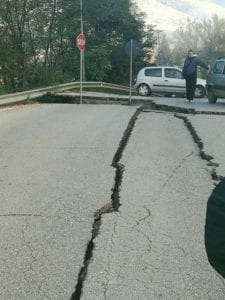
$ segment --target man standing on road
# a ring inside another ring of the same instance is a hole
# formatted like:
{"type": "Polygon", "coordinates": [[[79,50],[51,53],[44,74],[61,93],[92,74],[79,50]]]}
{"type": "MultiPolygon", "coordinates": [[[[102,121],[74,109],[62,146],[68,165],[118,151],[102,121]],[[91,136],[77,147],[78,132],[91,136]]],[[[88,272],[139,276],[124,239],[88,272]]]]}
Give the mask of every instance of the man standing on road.
{"type": "Polygon", "coordinates": [[[197,67],[198,65],[206,69],[207,70],[209,70],[208,66],[202,62],[201,62],[199,58],[195,55],[194,54],[192,50],[190,50],[189,49],[187,58],[185,59],[182,71],[182,75],[183,77],[186,81],[186,94],[187,100],[185,100],[189,102],[193,102],[193,101],[195,90],[197,79],[197,67]]]}

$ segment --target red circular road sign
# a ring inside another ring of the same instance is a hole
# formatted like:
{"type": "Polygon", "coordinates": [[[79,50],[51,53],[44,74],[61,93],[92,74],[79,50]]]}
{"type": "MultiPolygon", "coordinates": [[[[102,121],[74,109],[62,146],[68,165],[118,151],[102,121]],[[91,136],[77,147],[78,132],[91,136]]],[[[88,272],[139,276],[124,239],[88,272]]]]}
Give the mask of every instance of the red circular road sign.
{"type": "Polygon", "coordinates": [[[84,34],[79,34],[76,39],[76,42],[77,46],[80,50],[84,50],[85,48],[86,39],[84,34]]]}

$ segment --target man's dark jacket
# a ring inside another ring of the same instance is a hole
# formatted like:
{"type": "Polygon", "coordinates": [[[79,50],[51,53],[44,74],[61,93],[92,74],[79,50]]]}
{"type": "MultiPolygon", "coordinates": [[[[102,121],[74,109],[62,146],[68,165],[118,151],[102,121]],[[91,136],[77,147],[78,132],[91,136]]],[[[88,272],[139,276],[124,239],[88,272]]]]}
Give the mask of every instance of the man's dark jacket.
{"type": "Polygon", "coordinates": [[[208,70],[208,66],[202,62],[200,60],[197,56],[193,56],[192,58],[187,57],[184,62],[184,65],[182,71],[182,75],[184,78],[192,76],[196,76],[197,78],[197,67],[198,65],[208,70]]]}

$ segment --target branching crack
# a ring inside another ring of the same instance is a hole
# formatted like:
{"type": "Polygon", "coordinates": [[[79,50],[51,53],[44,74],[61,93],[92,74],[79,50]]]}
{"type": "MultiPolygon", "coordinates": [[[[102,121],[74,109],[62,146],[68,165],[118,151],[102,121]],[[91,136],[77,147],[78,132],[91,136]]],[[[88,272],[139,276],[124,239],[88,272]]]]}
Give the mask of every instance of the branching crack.
{"type": "Polygon", "coordinates": [[[147,214],[147,215],[138,220],[136,220],[136,225],[132,227],[134,228],[140,225],[141,222],[145,222],[146,220],[150,218],[151,214],[151,212],[146,206],[142,207],[146,210],[147,214]]]}
{"type": "Polygon", "coordinates": [[[71,297],[71,300],[79,300],[81,296],[82,292],[83,285],[86,278],[90,261],[93,255],[94,245],[94,239],[98,236],[101,224],[101,219],[102,215],[106,213],[110,213],[114,211],[118,211],[119,206],[121,205],[119,200],[120,198],[120,189],[122,182],[124,167],[125,166],[118,162],[121,160],[123,152],[128,142],[137,119],[142,110],[142,106],[136,110],[136,111],[130,120],[125,131],[121,140],[118,148],[113,158],[111,165],[116,169],[115,174],[114,186],[112,190],[111,201],[95,212],[94,217],[94,221],[92,226],[92,230],[91,239],[87,245],[82,267],[79,272],[77,284],[74,292],[71,297]]]}
{"type": "Polygon", "coordinates": [[[145,106],[142,111],[145,112],[152,112],[152,110],[162,112],[175,112],[174,116],[177,118],[182,119],[187,127],[192,136],[194,141],[197,145],[199,149],[199,153],[201,158],[208,161],[208,166],[212,166],[213,167],[211,170],[211,175],[212,179],[218,181],[218,180],[222,180],[224,177],[216,173],[216,169],[215,168],[219,166],[219,164],[215,162],[212,161],[214,158],[203,150],[204,145],[201,139],[198,135],[195,129],[191,123],[186,116],[179,114],[190,114],[194,115],[198,114],[211,115],[225,115],[225,112],[202,111],[196,111],[195,109],[191,108],[185,108],[173,106],[157,104],[153,102],[145,106]]]}
{"type": "Polygon", "coordinates": [[[144,208],[147,212],[147,216],[144,217],[139,220],[139,223],[146,220],[147,219],[151,216],[151,213],[149,209],[148,209],[145,205],[144,208]]]}
{"type": "Polygon", "coordinates": [[[191,152],[191,153],[184,157],[181,161],[174,169],[168,177],[168,178],[163,184],[161,188],[161,193],[163,190],[167,185],[173,178],[174,175],[177,174],[178,169],[182,167],[186,160],[188,160],[193,154],[193,152],[191,152]]]}
{"type": "Polygon", "coordinates": [[[217,167],[220,165],[217,163],[212,162],[212,161],[214,158],[210,155],[204,152],[206,151],[203,150],[204,146],[204,145],[201,139],[198,135],[195,129],[191,123],[186,116],[175,114],[174,116],[179,119],[181,119],[183,120],[191,135],[194,141],[197,145],[199,149],[199,153],[201,158],[204,160],[208,161],[208,165],[210,166],[214,166],[214,167],[211,171],[211,176],[213,180],[221,180],[223,177],[217,174],[216,171],[215,167],[217,167]]]}
{"type": "MultiPolygon", "coordinates": [[[[87,245],[82,267],[79,273],[78,278],[77,284],[74,292],[71,297],[71,300],[79,300],[81,296],[84,282],[86,278],[90,261],[93,255],[94,245],[94,240],[99,233],[100,228],[101,224],[101,218],[103,214],[112,212],[117,211],[120,205],[120,189],[122,182],[123,177],[124,167],[125,166],[118,162],[121,160],[123,152],[128,142],[138,116],[142,112],[163,112],[171,112],[175,113],[174,117],[182,119],[190,132],[196,144],[198,145],[201,158],[207,160],[209,165],[216,167],[219,165],[213,162],[212,161],[213,157],[205,153],[203,149],[203,143],[198,135],[196,131],[186,116],[178,115],[177,113],[190,114],[195,114],[199,113],[194,110],[195,109],[189,108],[171,107],[166,105],[159,105],[152,102],[150,104],[144,105],[137,109],[133,116],[131,118],[129,122],[121,140],[118,148],[114,156],[111,164],[115,169],[115,180],[114,186],[112,190],[111,201],[107,203],[94,214],[94,220],[93,224],[92,229],[91,239],[87,245]]],[[[137,221],[137,226],[142,222],[146,221],[151,215],[151,213],[149,209],[145,207],[146,212],[147,210],[147,215],[137,221]]],[[[212,174],[213,179],[218,179],[219,177],[216,172],[214,167],[212,174]]],[[[149,243],[149,251],[151,251],[151,241],[147,235],[146,237],[149,243]]],[[[206,112],[208,114],[212,114],[210,111],[210,113],[206,112]]],[[[179,169],[179,166],[175,167],[179,169]]]]}

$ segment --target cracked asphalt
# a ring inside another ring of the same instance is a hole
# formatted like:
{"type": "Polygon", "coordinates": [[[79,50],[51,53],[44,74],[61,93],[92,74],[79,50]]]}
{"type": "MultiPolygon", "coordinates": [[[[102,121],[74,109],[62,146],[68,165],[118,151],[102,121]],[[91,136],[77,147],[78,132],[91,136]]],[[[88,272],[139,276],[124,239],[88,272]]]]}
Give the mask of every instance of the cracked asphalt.
{"type": "Polygon", "coordinates": [[[114,178],[114,170],[110,165],[113,156],[117,149],[121,136],[136,108],[127,106],[61,105],[37,105],[17,107],[12,109],[0,110],[0,145],[1,150],[0,161],[1,170],[0,183],[0,197],[1,201],[0,216],[1,237],[0,242],[0,300],[69,299],[73,293],[83,261],[86,246],[90,238],[94,212],[109,201],[114,178]]]}
{"type": "MultiPolygon", "coordinates": [[[[121,161],[125,168],[123,178],[120,195],[121,205],[118,212],[103,216],[100,234],[95,240],[95,250],[84,285],[81,299],[87,300],[150,299],[216,299],[221,300],[225,298],[225,281],[211,266],[208,261],[204,241],[204,231],[207,202],[217,182],[211,179],[211,168],[206,161],[199,156],[199,149],[183,121],[176,118],[173,113],[160,113],[149,111],[139,115],[121,161]]],[[[225,120],[224,116],[206,115],[188,115],[187,117],[202,140],[204,153],[211,154],[219,165],[217,169],[218,174],[224,176],[225,161],[222,152],[225,146],[225,138],[223,126],[225,120]]],[[[177,107],[177,98],[173,104],[177,107]]],[[[221,111],[225,111],[225,103],[221,111]]]]}
{"type": "MultiPolygon", "coordinates": [[[[0,134],[1,148],[0,165],[2,170],[0,180],[1,192],[0,226],[1,225],[0,255],[1,279],[0,299],[6,300],[55,299],[70,299],[76,287],[79,272],[83,265],[86,248],[90,240],[95,212],[109,202],[114,184],[115,169],[110,165],[125,131],[128,123],[139,106],[105,105],[66,105],[62,104],[42,105],[41,104],[0,111],[0,134]]],[[[225,296],[225,281],[212,267],[208,262],[204,243],[204,231],[207,202],[218,181],[211,179],[212,168],[219,176],[224,176],[225,166],[225,158],[222,152],[225,147],[224,123],[225,116],[213,114],[204,115],[185,114],[203,142],[203,149],[206,154],[213,156],[213,167],[200,157],[198,147],[182,119],[176,118],[173,112],[158,112],[150,109],[139,114],[122,153],[119,163],[124,166],[122,181],[119,191],[120,205],[117,212],[102,214],[98,235],[93,239],[94,247],[79,299],[87,300],[188,299],[210,299],[223,300],[225,296]]],[[[208,105],[205,101],[198,100],[191,106],[199,111],[212,111],[225,113],[225,101],[213,106],[208,105]]],[[[155,103],[184,107],[183,99],[155,98],[155,103]]]]}

